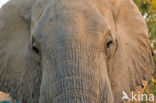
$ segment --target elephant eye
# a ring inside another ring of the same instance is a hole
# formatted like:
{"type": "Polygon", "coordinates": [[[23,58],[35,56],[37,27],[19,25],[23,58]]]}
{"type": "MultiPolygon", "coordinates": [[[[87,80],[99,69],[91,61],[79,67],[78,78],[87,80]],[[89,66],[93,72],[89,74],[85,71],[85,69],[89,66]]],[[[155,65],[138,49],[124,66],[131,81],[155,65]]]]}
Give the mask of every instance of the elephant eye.
{"type": "Polygon", "coordinates": [[[117,40],[116,39],[114,40],[111,35],[110,32],[106,39],[104,47],[104,51],[106,55],[107,59],[113,58],[111,57],[114,56],[115,53],[117,49],[117,40]]]}
{"type": "Polygon", "coordinates": [[[32,46],[32,51],[33,51],[38,54],[39,54],[39,50],[36,46],[32,46]]]}
{"type": "Polygon", "coordinates": [[[113,43],[113,41],[111,40],[106,44],[107,48],[110,48],[113,43]]]}
{"type": "Polygon", "coordinates": [[[29,46],[29,51],[34,61],[37,61],[35,62],[39,65],[41,65],[41,59],[42,61],[41,54],[40,50],[37,44],[33,39],[31,43],[29,46]]]}
{"type": "Polygon", "coordinates": [[[40,54],[40,51],[34,40],[32,40],[32,42],[29,48],[31,49],[29,50],[36,54],[40,54]]]}

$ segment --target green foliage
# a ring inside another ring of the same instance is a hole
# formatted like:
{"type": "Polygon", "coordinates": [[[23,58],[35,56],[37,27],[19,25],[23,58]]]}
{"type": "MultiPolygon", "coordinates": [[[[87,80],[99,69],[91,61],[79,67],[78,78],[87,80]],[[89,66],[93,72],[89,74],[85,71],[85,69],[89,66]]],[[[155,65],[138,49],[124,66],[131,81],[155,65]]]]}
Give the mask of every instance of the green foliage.
{"type": "Polygon", "coordinates": [[[154,95],[156,96],[156,82],[152,82],[152,80],[151,80],[148,82],[149,88],[154,95]]]}
{"type": "MultiPolygon", "coordinates": [[[[152,48],[154,52],[155,56],[154,54],[153,59],[156,65],[156,0],[134,0],[134,1],[142,14],[145,19],[146,20],[149,31],[149,37],[151,41],[152,48]]],[[[156,82],[152,82],[152,81],[153,80],[149,81],[148,85],[153,94],[156,95],[156,82]]],[[[156,71],[154,74],[154,79],[156,79],[156,71]]]]}
{"type": "MultiPolygon", "coordinates": [[[[142,14],[144,17],[147,23],[147,24],[149,31],[149,37],[151,41],[152,49],[153,47],[154,54],[156,54],[156,0],[134,0],[134,1],[142,14]]],[[[156,64],[156,55],[153,57],[155,62],[156,64]]]]}

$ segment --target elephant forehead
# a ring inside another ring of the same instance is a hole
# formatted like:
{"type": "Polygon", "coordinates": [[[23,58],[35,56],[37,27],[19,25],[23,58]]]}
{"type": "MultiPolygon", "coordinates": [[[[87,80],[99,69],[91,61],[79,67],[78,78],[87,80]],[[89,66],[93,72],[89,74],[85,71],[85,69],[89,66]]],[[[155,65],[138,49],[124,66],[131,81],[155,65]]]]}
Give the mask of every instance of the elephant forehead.
{"type": "Polygon", "coordinates": [[[53,9],[53,14],[50,9],[49,11],[51,16],[55,15],[55,17],[59,15],[62,15],[62,18],[63,16],[66,22],[66,18],[69,18],[70,21],[74,20],[78,21],[82,21],[82,20],[86,21],[88,20],[96,22],[95,27],[96,26],[97,26],[96,24],[99,24],[100,26],[104,24],[107,25],[105,24],[109,25],[108,24],[114,29],[114,20],[117,13],[117,9],[115,8],[110,0],[78,0],[56,0],[54,3],[54,1],[49,4],[49,7],[53,9]],[[83,19],[79,17],[82,17],[82,14],[84,18],[83,19]]]}
{"type": "Polygon", "coordinates": [[[96,34],[102,33],[104,34],[107,30],[111,28],[106,18],[102,15],[101,14],[94,5],[91,4],[86,4],[86,5],[81,7],[69,4],[60,4],[56,5],[52,4],[48,6],[47,6],[42,14],[42,15],[38,20],[36,27],[36,31],[45,31],[45,32],[49,31],[49,33],[41,33],[43,34],[47,34],[47,36],[50,32],[50,36],[52,34],[73,34],[79,33],[80,35],[83,31],[83,33],[96,34]],[[87,5],[87,7],[85,6],[87,5]]]}
{"type": "MultiPolygon", "coordinates": [[[[73,1],[69,2],[60,0],[51,2],[45,6],[43,12],[42,12],[40,17],[36,20],[35,25],[35,27],[31,30],[33,30],[32,35],[40,35],[35,37],[44,37],[48,38],[46,40],[47,44],[52,44],[57,40],[61,39],[63,41],[66,37],[80,39],[90,39],[91,41],[96,40],[100,41],[99,40],[99,38],[104,37],[105,37],[106,32],[109,30],[113,31],[114,29],[112,9],[108,7],[108,0],[103,0],[106,2],[102,2],[102,4],[99,3],[101,2],[95,2],[77,1],[73,1]],[[106,3],[105,5],[103,4],[106,3]]],[[[39,10],[44,8],[40,8],[39,9],[38,5],[34,7],[34,13],[37,14],[39,10]]],[[[35,19],[36,19],[36,15],[31,17],[35,19]]]]}

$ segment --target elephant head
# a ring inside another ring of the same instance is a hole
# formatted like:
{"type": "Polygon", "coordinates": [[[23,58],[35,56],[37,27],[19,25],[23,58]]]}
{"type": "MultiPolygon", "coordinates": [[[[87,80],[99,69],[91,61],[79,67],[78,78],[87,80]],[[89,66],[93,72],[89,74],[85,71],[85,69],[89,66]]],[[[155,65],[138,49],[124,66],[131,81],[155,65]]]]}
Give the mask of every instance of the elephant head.
{"type": "Polygon", "coordinates": [[[126,93],[130,93],[136,86],[141,85],[142,80],[149,80],[154,70],[154,66],[150,44],[148,37],[148,31],[144,20],[132,0],[19,0],[12,0],[0,9],[0,91],[10,93],[12,97],[19,101],[21,103],[121,103],[122,91],[126,91],[126,93]]]}

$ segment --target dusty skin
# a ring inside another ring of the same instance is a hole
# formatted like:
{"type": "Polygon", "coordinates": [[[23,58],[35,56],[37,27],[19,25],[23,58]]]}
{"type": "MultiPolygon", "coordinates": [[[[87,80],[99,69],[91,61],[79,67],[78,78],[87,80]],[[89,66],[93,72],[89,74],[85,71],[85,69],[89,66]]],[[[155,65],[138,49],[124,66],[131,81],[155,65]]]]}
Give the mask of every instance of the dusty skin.
{"type": "Polygon", "coordinates": [[[0,90],[6,93],[10,93],[13,98],[19,101],[19,103],[124,103],[121,101],[122,95],[122,91],[124,91],[128,94],[137,86],[139,86],[143,80],[149,80],[152,75],[154,70],[154,66],[150,44],[148,37],[148,31],[145,22],[135,4],[130,0],[29,0],[12,0],[0,9],[0,90]]]}

